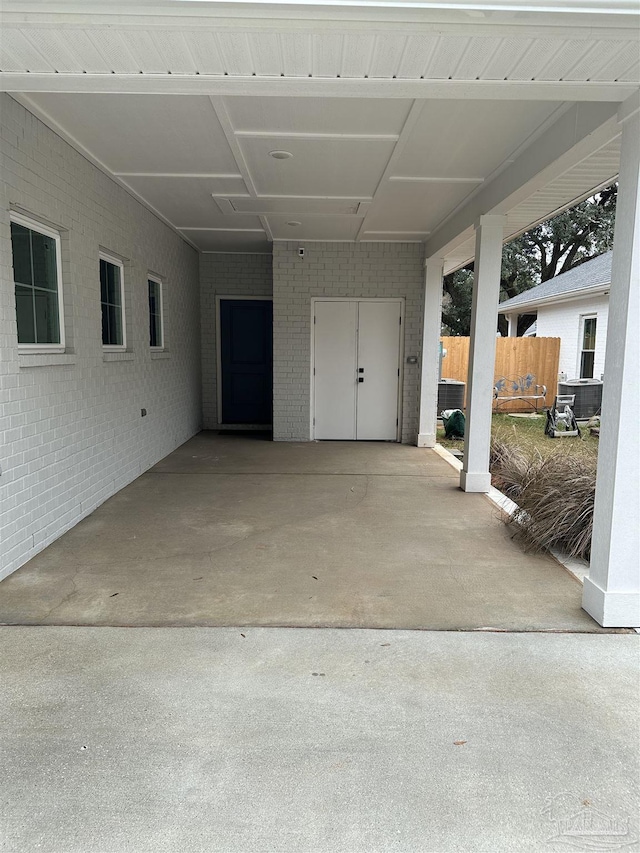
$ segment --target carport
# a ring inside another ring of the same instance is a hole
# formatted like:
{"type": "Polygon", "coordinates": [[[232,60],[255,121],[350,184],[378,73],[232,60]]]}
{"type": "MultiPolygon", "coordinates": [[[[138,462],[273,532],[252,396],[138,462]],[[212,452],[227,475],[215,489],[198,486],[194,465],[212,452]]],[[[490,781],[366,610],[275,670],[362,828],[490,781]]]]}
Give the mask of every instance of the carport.
{"type": "MultiPolygon", "coordinates": [[[[200,430],[272,429],[276,442],[374,439],[420,446],[425,472],[444,465],[430,453],[434,442],[442,276],[476,258],[465,457],[455,503],[472,507],[489,488],[489,437],[501,249],[504,241],[620,176],[592,559],[582,606],[604,627],[638,625],[638,430],[637,366],[640,133],[637,20],[627,2],[538,7],[513,2],[467,9],[455,2],[345,7],[338,22],[330,6],[159,2],[119,7],[100,3],[4,3],[1,65],[3,184],[2,227],[3,348],[2,575],[18,569],[127,485],[134,491],[163,473],[152,467],[200,430]],[[56,316],[39,339],[37,304],[53,292],[56,316]],[[33,247],[43,243],[56,257],[41,284],[33,247]],[[31,272],[17,281],[16,245],[30,246],[31,272]],[[27,300],[33,300],[33,341],[23,319],[27,300]]],[[[85,530],[131,493],[125,491],[83,524],[85,530]]],[[[414,501],[434,500],[439,474],[414,501]]],[[[446,538],[444,518],[433,533],[446,538]]],[[[119,547],[115,527],[108,544],[119,547]]],[[[82,524],[67,536],[82,537],[82,524]]]]}
{"type": "Polygon", "coordinates": [[[0,610],[1,624],[148,627],[281,627],[596,632],[602,629],[580,608],[580,583],[549,555],[523,553],[500,518],[499,509],[482,494],[467,495],[459,489],[457,472],[434,452],[394,443],[357,442],[275,443],[264,435],[203,432],[191,439],[96,510],[3,583],[0,610]]]}

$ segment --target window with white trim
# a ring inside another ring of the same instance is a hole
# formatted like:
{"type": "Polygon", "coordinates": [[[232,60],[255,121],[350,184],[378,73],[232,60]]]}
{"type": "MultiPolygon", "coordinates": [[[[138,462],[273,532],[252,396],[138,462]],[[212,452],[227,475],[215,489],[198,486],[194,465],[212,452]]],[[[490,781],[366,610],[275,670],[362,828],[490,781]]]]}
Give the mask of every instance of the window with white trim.
{"type": "Polygon", "coordinates": [[[124,295],[124,269],[122,261],[101,252],[99,256],[102,321],[102,340],[103,348],[123,350],[126,346],[124,295]]]}
{"type": "Polygon", "coordinates": [[[26,352],[63,352],[65,347],[60,244],[59,233],[21,214],[11,213],[10,218],[16,305],[17,333],[19,348],[26,352]]]}
{"type": "Polygon", "coordinates": [[[580,361],[580,378],[593,378],[594,374],[596,335],[597,317],[595,316],[586,316],[582,318],[582,335],[580,361]]]}
{"type": "Polygon", "coordinates": [[[163,300],[162,293],[162,281],[158,278],[148,275],[148,284],[149,316],[150,342],[150,348],[157,350],[161,350],[164,346],[163,300]]]}

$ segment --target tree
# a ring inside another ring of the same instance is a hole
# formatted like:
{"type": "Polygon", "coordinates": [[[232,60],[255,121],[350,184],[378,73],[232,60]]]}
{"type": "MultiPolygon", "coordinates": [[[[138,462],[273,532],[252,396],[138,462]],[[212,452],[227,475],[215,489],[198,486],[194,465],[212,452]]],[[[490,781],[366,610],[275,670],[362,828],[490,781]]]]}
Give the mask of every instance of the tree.
{"type": "MultiPolygon", "coordinates": [[[[612,248],[618,185],[614,184],[557,216],[538,225],[506,245],[503,250],[500,295],[500,302],[511,298],[612,248]]],[[[471,304],[473,288],[473,263],[444,278],[443,325],[446,333],[454,335],[468,335],[470,331],[471,304]]],[[[518,322],[518,334],[522,334],[532,322],[531,315],[523,315],[518,322]]],[[[501,317],[498,326],[500,333],[507,334],[506,318],[501,317]]]]}

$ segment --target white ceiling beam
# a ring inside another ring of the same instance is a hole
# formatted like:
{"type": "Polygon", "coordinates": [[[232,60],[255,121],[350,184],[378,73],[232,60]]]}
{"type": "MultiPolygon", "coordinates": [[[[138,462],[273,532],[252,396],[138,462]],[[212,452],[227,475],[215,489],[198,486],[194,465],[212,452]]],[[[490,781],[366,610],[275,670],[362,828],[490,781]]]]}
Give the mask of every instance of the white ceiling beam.
{"type": "Polygon", "coordinates": [[[623,102],[639,88],[634,82],[506,81],[421,79],[417,80],[364,78],[250,77],[195,75],[33,73],[0,72],[0,91],[11,93],[71,93],[150,94],[200,95],[218,98],[230,96],[389,98],[422,99],[517,100],[571,102],[623,102]]]}
{"type": "Polygon", "coordinates": [[[268,242],[273,242],[273,231],[266,215],[259,215],[259,219],[267,236],[268,242]]]}
{"type": "Polygon", "coordinates": [[[205,232],[239,233],[256,233],[265,234],[264,229],[260,228],[244,228],[222,227],[202,227],[186,225],[184,226],[175,226],[182,231],[205,232]]]}
{"type": "Polygon", "coordinates": [[[366,230],[363,235],[413,235],[422,239],[428,236],[431,233],[428,231],[424,231],[402,230],[398,231],[390,230],[366,230]]]}
{"type": "Polygon", "coordinates": [[[235,135],[235,130],[223,99],[214,97],[209,97],[212,109],[216,115],[221,126],[230,149],[236,162],[237,167],[251,196],[255,197],[257,194],[255,184],[244,155],[235,135]]]}
{"type": "Polygon", "coordinates": [[[621,131],[617,116],[618,110],[616,104],[576,104],[566,112],[529,147],[492,181],[484,185],[440,226],[426,243],[426,256],[447,255],[468,237],[469,230],[482,214],[504,214],[538,190],[616,138],[621,131]]]}
{"type": "MultiPolygon", "coordinates": [[[[350,201],[363,203],[369,203],[373,200],[371,196],[361,195],[354,196],[354,195],[343,196],[331,195],[302,195],[266,193],[268,194],[257,194],[256,199],[269,200],[273,199],[280,200],[290,200],[294,201],[305,200],[315,200],[350,201]]],[[[247,194],[229,193],[212,193],[213,198],[245,198],[247,194]]]]}
{"type": "Polygon", "coordinates": [[[315,140],[366,141],[396,142],[399,137],[396,133],[391,134],[359,133],[340,133],[336,132],[332,133],[314,132],[293,132],[284,130],[270,131],[258,131],[236,130],[234,132],[236,138],[249,138],[264,139],[283,138],[295,140],[315,140]]]}
{"type": "Polygon", "coordinates": [[[388,178],[389,182],[412,183],[461,183],[480,184],[484,182],[485,178],[441,176],[391,176],[388,178]]]}
{"type": "Polygon", "coordinates": [[[371,210],[377,196],[391,175],[401,155],[407,144],[425,106],[424,102],[415,100],[412,105],[405,120],[399,136],[396,142],[383,172],[373,193],[372,204],[368,209],[362,222],[356,238],[358,242],[366,229],[367,217],[371,210]]]}
{"type": "Polygon", "coordinates": [[[122,172],[116,171],[111,174],[117,177],[147,177],[170,178],[179,178],[218,179],[226,179],[243,180],[242,174],[237,173],[210,173],[166,172],[122,172]]]}

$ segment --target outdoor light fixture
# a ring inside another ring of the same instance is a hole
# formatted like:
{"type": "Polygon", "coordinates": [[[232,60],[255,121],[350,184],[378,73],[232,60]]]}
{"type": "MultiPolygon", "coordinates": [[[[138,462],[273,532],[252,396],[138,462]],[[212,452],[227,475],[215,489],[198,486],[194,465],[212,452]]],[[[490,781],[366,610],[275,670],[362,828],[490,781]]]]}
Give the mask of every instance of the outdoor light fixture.
{"type": "Polygon", "coordinates": [[[269,152],[269,155],[275,159],[281,160],[288,159],[293,157],[293,153],[283,150],[275,150],[269,152]]]}
{"type": "Polygon", "coordinates": [[[288,221],[286,224],[291,227],[297,227],[301,225],[302,223],[299,221],[288,221]]]}

